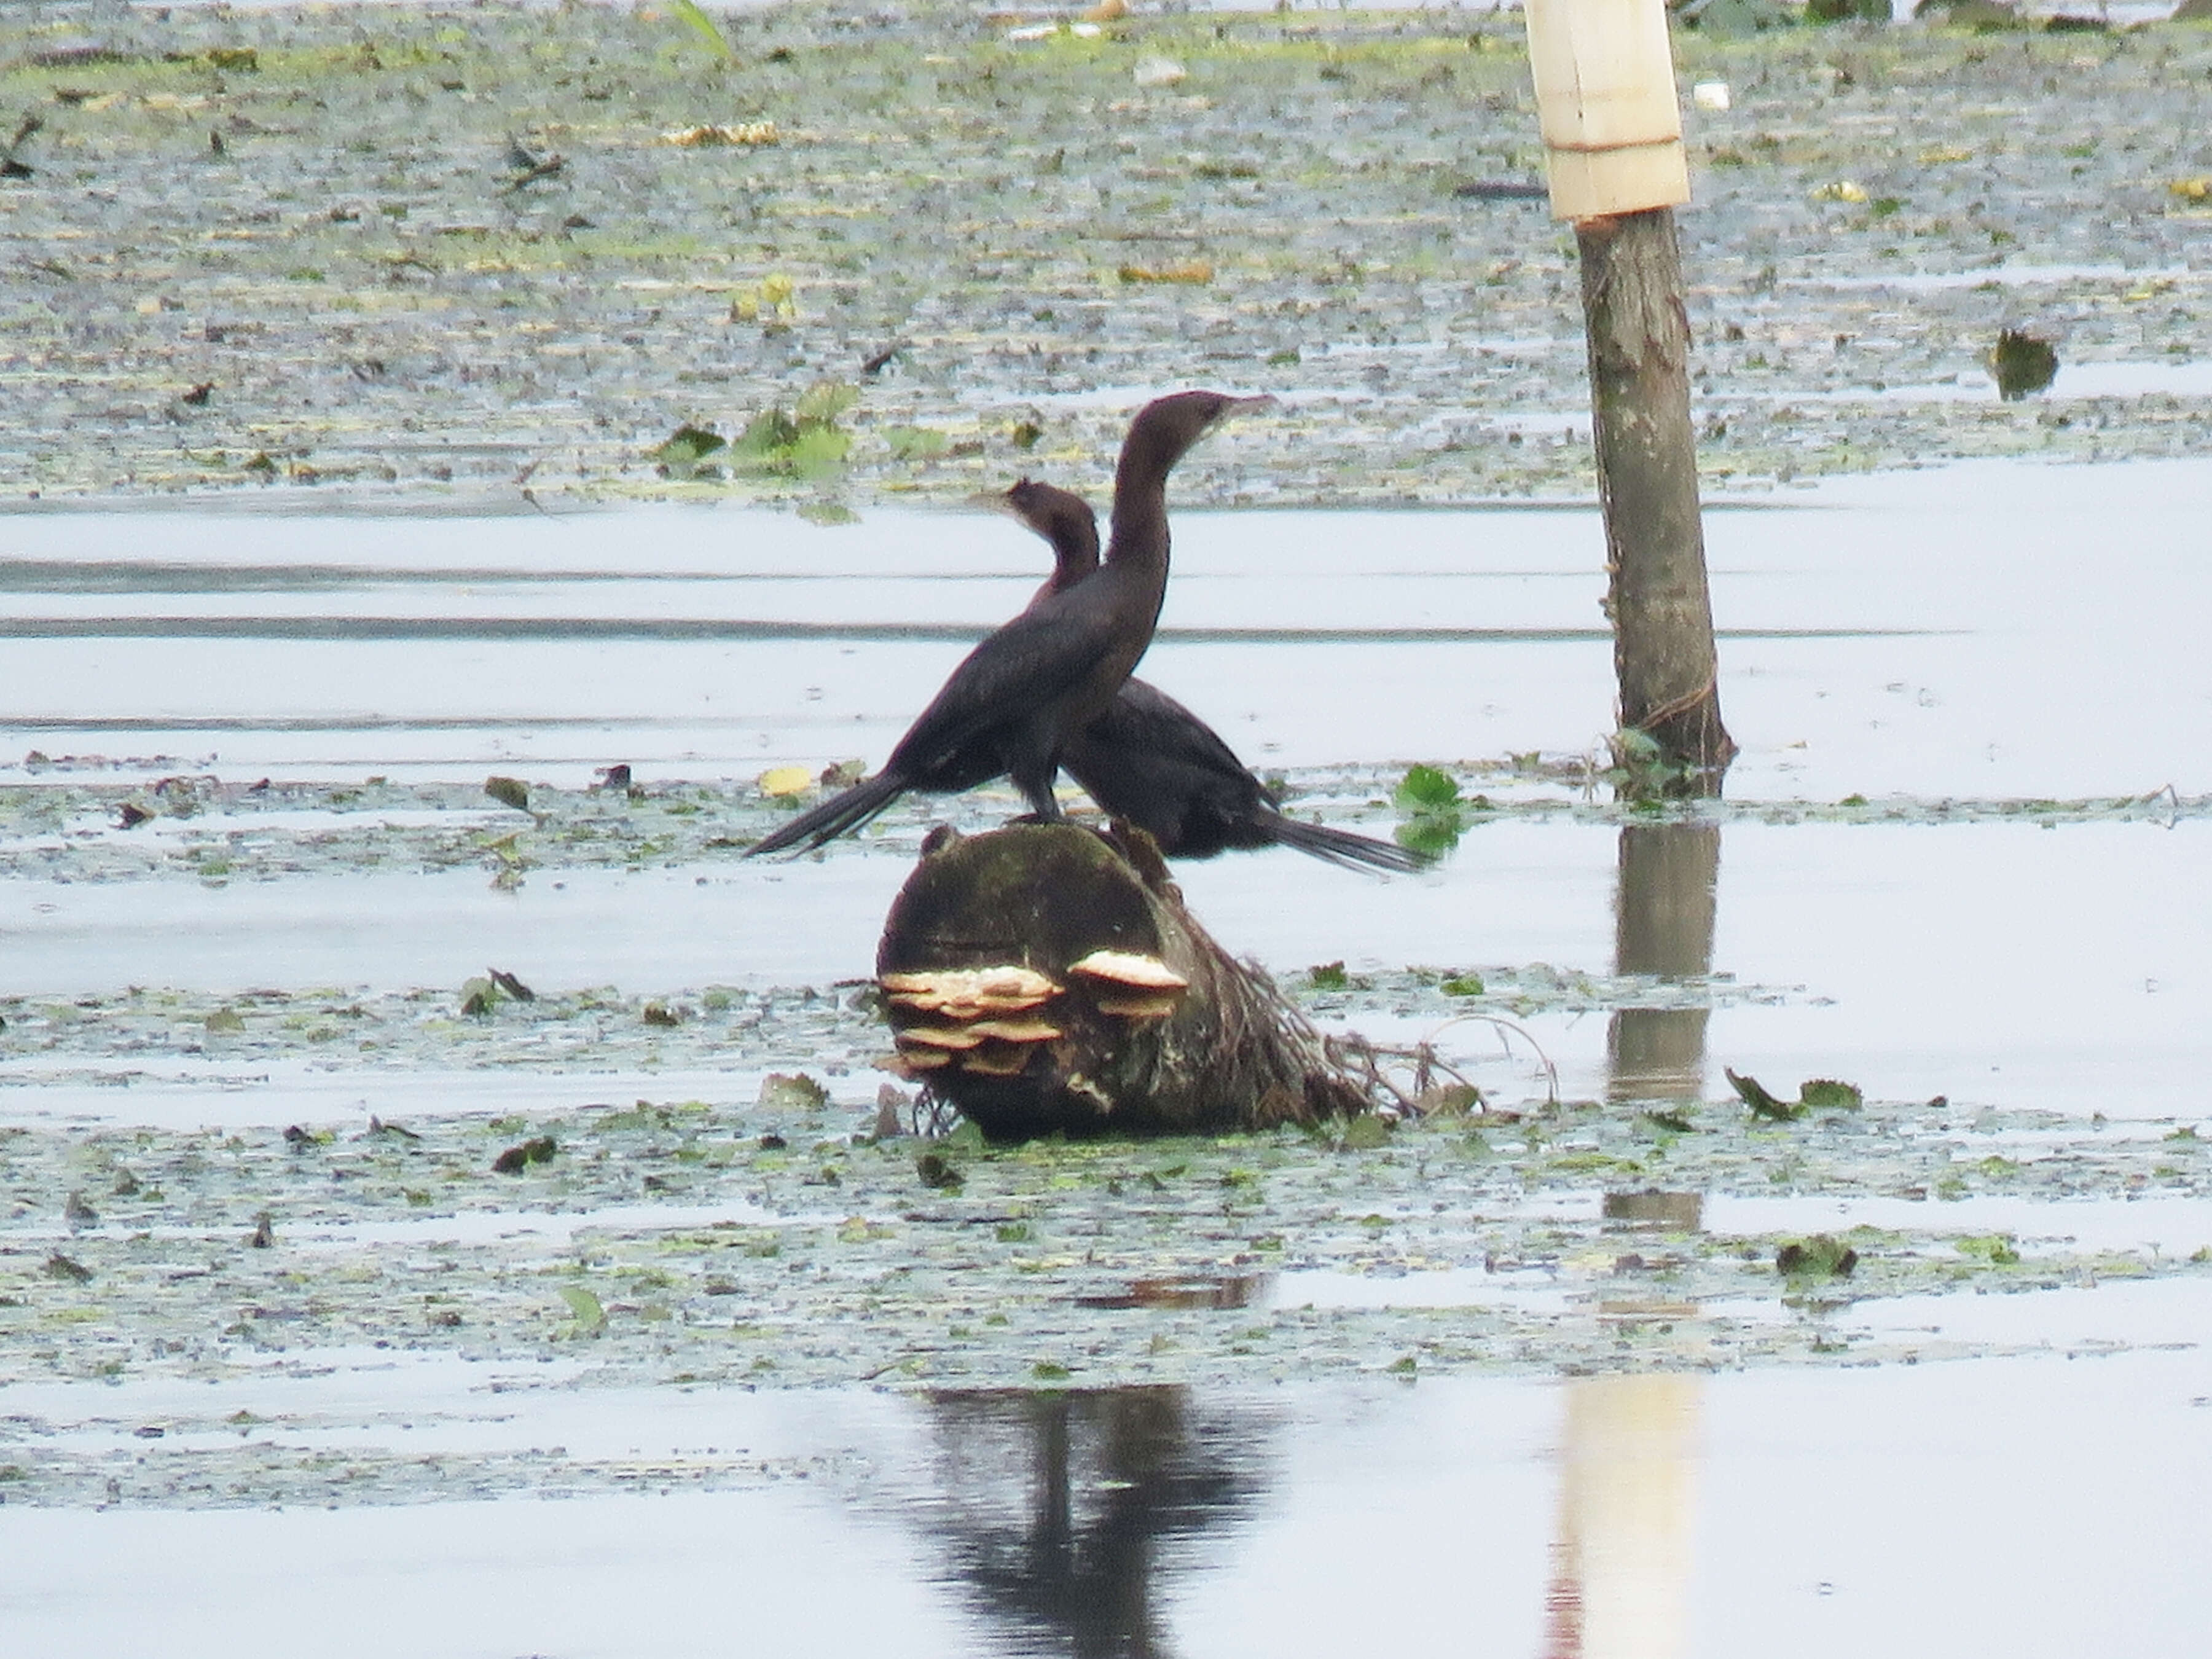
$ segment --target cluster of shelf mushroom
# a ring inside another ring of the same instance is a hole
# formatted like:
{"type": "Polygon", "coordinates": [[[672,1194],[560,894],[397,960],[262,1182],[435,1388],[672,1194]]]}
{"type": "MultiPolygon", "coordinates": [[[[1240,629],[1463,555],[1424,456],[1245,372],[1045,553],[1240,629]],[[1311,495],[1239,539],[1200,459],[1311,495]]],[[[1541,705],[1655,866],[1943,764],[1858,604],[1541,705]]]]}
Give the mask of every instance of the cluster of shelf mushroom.
{"type": "Polygon", "coordinates": [[[1139,1022],[1166,1018],[1175,1012],[1190,981],[1155,956],[1099,949],[1067,965],[1065,984],[1035,969],[1018,964],[883,973],[878,981],[890,1009],[901,1069],[913,1077],[947,1068],[990,1077],[1012,1077],[1022,1073],[1038,1048],[1061,1040],[1079,1002],[1102,1016],[1139,1022]]]}

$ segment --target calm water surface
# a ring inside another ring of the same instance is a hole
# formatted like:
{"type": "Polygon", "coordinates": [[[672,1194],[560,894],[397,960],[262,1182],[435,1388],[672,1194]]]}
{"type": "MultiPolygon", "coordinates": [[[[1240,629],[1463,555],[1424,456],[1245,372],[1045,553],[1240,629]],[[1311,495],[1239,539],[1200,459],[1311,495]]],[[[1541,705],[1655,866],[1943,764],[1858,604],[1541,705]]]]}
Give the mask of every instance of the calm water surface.
{"type": "MultiPolygon", "coordinates": [[[[410,1445],[470,1457],[550,1447],[633,1468],[632,1492],[298,1510],[0,1508],[0,1625],[10,1651],[624,1656],[720,1652],[1335,1654],[1358,1649],[1572,1656],[2198,1653],[2212,1617],[2202,1492],[2212,1477],[2209,1306],[2192,1283],[1918,1301],[1865,1316],[2092,1354],[1864,1370],[950,1395],[593,1389],[459,1360],[358,1353],[223,1383],[222,1411],[254,1410],[330,1447],[410,1445]],[[742,1452],[763,1478],[702,1492],[693,1474],[742,1452]]],[[[988,516],[886,513],[834,530],[763,512],[656,507],[566,516],[36,512],[0,519],[0,782],[26,782],[28,751],[119,759],[102,777],[480,779],[489,769],[574,786],[617,760],[647,780],[747,778],[770,764],[880,757],[953,660],[1036,583],[1041,547],[988,516]]],[[[2212,867],[2201,822],[2039,824],[1632,826],[1513,818],[1473,832],[1437,875],[1384,884],[1260,856],[1186,870],[1191,903],[1224,940],[1283,972],[1319,961],[1728,975],[1773,998],[1532,1022],[1571,1094],[1712,1089],[1720,1066],[2126,1120],[2197,1113],[2212,1009],[2212,867]]],[[[1835,483],[1709,518],[1725,715],[1745,750],[1729,787],[1737,801],[2113,797],[2212,787],[2212,599],[2200,557],[2212,463],[2094,469],[1981,467],[1835,483]]],[[[1211,718],[1255,764],[1296,768],[1589,751],[1613,722],[1595,514],[1527,510],[1420,514],[1185,514],[1152,678],[1211,718]]],[[[449,984],[497,959],[559,984],[825,983],[862,973],[911,849],[901,842],[796,865],[570,873],[494,891],[481,874],[310,876],[263,884],[0,883],[0,969],[11,990],[449,984]]],[[[175,1077],[9,1106],[145,1122],[343,1121],[364,1109],[354,1079],[284,1068],[216,1103],[175,1077]]],[[[61,1444],[113,1452],[122,1494],[146,1425],[209,1409],[188,1382],[0,1389],[0,1414],[61,1444]]],[[[2207,1237],[2202,1201],[2008,1210],[1960,1223],[2186,1251],[2207,1237]]],[[[1710,1195],[1704,1224],[1717,1231],[1894,1223],[1878,1203],[1710,1195]]],[[[422,1076],[414,1113],[560,1099],[565,1079],[422,1076]]],[[[1287,1275],[1265,1295],[1320,1305],[1348,1290],[1287,1275]]],[[[38,1453],[11,1430],[0,1463],[38,1453]]],[[[1420,1286],[1448,1319],[1454,1285],[1420,1286]]]]}

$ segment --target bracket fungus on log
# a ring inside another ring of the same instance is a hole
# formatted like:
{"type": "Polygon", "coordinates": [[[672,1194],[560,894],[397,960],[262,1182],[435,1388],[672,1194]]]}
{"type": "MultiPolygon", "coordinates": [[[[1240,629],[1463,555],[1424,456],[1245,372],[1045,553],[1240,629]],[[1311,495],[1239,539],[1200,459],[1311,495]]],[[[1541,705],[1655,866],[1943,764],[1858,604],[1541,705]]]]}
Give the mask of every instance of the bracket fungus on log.
{"type": "Polygon", "coordinates": [[[1118,823],[1110,836],[1060,823],[1012,826],[971,838],[935,831],[889,914],[878,950],[878,975],[902,1066],[995,1139],[1189,1133],[1255,1128],[1363,1113],[1374,1103],[1358,1084],[1328,1060],[1319,1037],[1259,969],[1234,962],[1190,915],[1149,836],[1118,823]]]}

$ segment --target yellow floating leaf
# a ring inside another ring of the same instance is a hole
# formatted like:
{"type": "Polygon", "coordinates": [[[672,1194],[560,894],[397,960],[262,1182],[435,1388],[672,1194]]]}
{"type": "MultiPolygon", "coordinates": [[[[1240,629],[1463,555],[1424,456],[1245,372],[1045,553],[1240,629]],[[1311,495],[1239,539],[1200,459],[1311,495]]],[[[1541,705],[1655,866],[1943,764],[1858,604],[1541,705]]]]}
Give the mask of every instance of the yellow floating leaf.
{"type": "Polygon", "coordinates": [[[757,780],[757,785],[763,794],[773,798],[793,797],[803,793],[813,785],[814,776],[807,768],[796,766],[784,766],[772,769],[762,774],[757,780]]]}
{"type": "Polygon", "coordinates": [[[2180,198],[2191,201],[2203,201],[2212,197],[2212,176],[2172,180],[2168,186],[2170,192],[2180,198]]]}
{"type": "Polygon", "coordinates": [[[1973,153],[1969,149],[1960,147],[1945,145],[1929,148],[1921,153],[1919,159],[1922,165],[1939,165],[1958,163],[1972,160],[1973,153]]]}
{"type": "Polygon", "coordinates": [[[1212,262],[1205,260],[1194,260],[1168,266],[1154,267],[1135,264],[1123,264],[1118,270],[1119,278],[1125,283],[1203,284],[1212,283],[1215,273],[1212,262]]]}
{"type": "Polygon", "coordinates": [[[1819,186],[1811,192],[1813,200],[1855,204],[1864,203],[1868,198],[1863,188],[1852,180],[1842,179],[1819,186]]]}

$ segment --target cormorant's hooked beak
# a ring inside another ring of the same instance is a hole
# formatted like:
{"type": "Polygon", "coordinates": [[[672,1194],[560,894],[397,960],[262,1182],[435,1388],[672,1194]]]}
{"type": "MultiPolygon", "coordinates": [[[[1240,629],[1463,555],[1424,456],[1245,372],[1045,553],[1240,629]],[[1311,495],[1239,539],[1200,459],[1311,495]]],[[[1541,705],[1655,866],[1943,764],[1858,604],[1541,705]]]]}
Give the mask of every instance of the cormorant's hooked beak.
{"type": "Polygon", "coordinates": [[[1008,516],[1018,517],[1008,490],[986,489],[974,493],[963,499],[961,505],[966,508],[994,512],[1008,516]]]}
{"type": "Polygon", "coordinates": [[[1274,395],[1263,393],[1227,400],[1217,416],[1216,421],[1273,410],[1279,406],[1279,401],[1274,395]]]}

